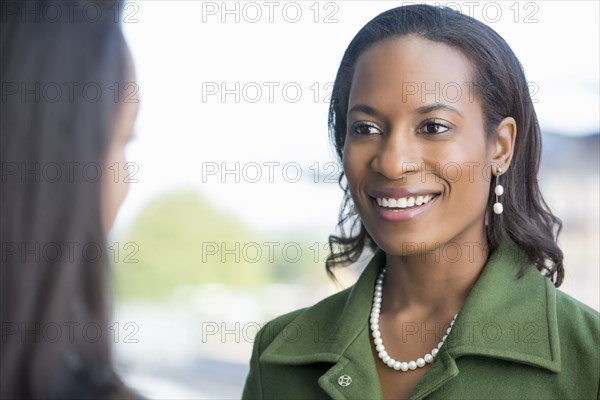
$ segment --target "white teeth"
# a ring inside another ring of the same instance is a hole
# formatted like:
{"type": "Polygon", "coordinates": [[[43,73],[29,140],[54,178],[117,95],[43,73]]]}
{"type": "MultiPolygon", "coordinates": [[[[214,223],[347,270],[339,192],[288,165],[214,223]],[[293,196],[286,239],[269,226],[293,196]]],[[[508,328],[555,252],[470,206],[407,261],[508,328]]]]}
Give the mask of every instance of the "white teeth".
{"type": "Polygon", "coordinates": [[[399,208],[403,209],[412,207],[416,206],[420,206],[429,202],[434,196],[430,194],[425,196],[421,195],[414,197],[392,198],[376,198],[377,204],[382,207],[387,208],[399,208]]]}

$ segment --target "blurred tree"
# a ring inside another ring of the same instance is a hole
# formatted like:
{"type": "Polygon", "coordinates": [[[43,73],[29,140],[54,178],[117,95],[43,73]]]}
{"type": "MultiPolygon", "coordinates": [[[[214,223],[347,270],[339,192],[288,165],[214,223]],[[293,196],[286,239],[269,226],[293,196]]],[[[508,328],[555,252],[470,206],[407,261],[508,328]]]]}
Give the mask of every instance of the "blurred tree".
{"type": "Polygon", "coordinates": [[[254,286],[267,283],[273,275],[274,264],[269,264],[269,257],[265,254],[258,255],[256,250],[262,248],[262,242],[256,235],[233,216],[218,212],[196,190],[166,194],[151,201],[140,213],[130,229],[118,242],[120,253],[115,258],[115,269],[117,281],[117,294],[122,297],[139,297],[150,298],[163,297],[179,286],[188,284],[219,283],[237,286],[254,286]]]}

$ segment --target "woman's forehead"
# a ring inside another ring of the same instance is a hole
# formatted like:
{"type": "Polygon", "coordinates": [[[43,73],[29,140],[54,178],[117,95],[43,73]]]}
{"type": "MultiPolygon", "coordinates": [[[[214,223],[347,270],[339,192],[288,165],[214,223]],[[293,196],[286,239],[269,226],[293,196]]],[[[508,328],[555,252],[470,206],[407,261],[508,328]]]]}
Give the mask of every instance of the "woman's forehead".
{"type": "Polygon", "coordinates": [[[375,44],[364,52],[358,59],[355,66],[350,95],[350,102],[359,101],[363,98],[376,100],[386,98],[386,93],[402,102],[433,103],[461,103],[474,101],[474,83],[471,63],[462,52],[444,43],[434,42],[414,35],[388,39],[375,44]]]}

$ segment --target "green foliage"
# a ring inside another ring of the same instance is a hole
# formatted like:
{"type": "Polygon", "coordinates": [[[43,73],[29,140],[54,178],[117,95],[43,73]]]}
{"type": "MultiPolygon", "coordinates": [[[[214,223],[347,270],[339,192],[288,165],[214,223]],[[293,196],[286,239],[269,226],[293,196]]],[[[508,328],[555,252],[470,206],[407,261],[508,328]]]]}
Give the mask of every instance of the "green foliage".
{"type": "Polygon", "coordinates": [[[131,229],[120,242],[133,242],[139,247],[138,253],[133,257],[137,262],[127,263],[121,258],[116,266],[117,288],[120,295],[127,297],[158,297],[169,294],[173,289],[181,285],[215,282],[238,286],[251,286],[268,282],[272,267],[264,258],[252,263],[239,256],[241,251],[225,252],[250,242],[257,241],[255,235],[234,217],[217,212],[199,193],[192,191],[180,193],[172,193],[153,200],[139,214],[131,229]]]}
{"type": "Polygon", "coordinates": [[[322,277],[324,253],[323,245],[284,237],[297,235],[282,235],[275,240],[262,238],[245,226],[232,215],[219,212],[196,191],[187,191],[166,194],[151,201],[138,215],[130,230],[118,240],[122,249],[129,243],[134,243],[117,260],[115,271],[118,296],[130,298],[167,298],[175,288],[184,285],[198,285],[206,283],[220,283],[233,286],[250,288],[274,282],[308,283],[322,277]],[[132,255],[134,246],[139,250],[132,255]]]}

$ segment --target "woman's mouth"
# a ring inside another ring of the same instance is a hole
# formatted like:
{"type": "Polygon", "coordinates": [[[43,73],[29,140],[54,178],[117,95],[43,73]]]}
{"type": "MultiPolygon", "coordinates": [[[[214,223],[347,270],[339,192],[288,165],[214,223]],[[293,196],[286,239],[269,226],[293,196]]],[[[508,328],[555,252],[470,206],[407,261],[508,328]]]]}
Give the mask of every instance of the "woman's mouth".
{"type": "Polygon", "coordinates": [[[385,197],[370,197],[378,215],[384,220],[390,222],[402,222],[409,221],[424,213],[432,207],[440,195],[440,192],[420,195],[393,198],[385,197]]]}
{"type": "Polygon", "coordinates": [[[407,197],[395,198],[374,198],[379,206],[386,209],[398,211],[406,209],[418,207],[428,203],[439,194],[430,194],[426,195],[423,195],[407,197]]]}

